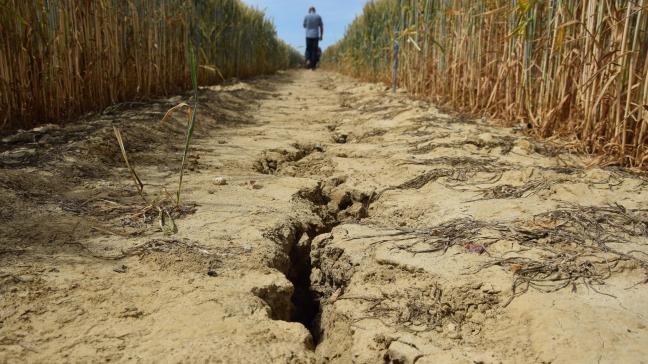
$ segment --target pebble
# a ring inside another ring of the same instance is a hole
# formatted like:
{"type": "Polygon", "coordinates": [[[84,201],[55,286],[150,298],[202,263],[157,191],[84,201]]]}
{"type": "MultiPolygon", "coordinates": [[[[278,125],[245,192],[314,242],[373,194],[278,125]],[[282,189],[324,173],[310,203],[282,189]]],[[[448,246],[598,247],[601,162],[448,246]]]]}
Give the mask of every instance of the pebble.
{"type": "Polygon", "coordinates": [[[528,154],[530,154],[532,153],[534,149],[532,143],[529,141],[525,139],[520,139],[515,143],[516,145],[516,147],[520,148],[522,151],[528,154]]]}
{"type": "Polygon", "coordinates": [[[114,272],[119,273],[126,273],[128,269],[129,268],[125,265],[119,265],[113,269],[114,272]]]}
{"type": "Polygon", "coordinates": [[[257,189],[261,189],[264,187],[260,184],[259,184],[254,180],[250,180],[248,183],[248,187],[254,189],[259,190],[257,189]]]}
{"type": "Polygon", "coordinates": [[[419,350],[412,346],[399,341],[393,341],[389,346],[387,354],[392,363],[413,364],[420,357],[421,353],[419,350]]]}
{"type": "Polygon", "coordinates": [[[343,144],[347,142],[348,135],[343,133],[337,133],[332,136],[332,137],[335,142],[339,144],[343,144]]]}
{"type": "Polygon", "coordinates": [[[216,185],[227,185],[227,179],[224,177],[221,176],[219,177],[214,178],[213,183],[216,185]]]}
{"type": "Polygon", "coordinates": [[[448,338],[453,339],[460,339],[461,337],[461,335],[457,328],[457,326],[453,323],[448,323],[446,326],[446,334],[448,338]]]}

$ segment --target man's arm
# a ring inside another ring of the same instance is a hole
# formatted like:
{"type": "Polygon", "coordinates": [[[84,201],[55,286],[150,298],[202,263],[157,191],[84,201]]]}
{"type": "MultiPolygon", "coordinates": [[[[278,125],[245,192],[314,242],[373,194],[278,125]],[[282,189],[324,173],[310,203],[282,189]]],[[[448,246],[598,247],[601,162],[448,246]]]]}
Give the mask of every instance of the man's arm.
{"type": "Polygon", "coordinates": [[[320,41],[323,40],[323,36],[324,30],[323,22],[320,16],[319,26],[320,30],[320,41]]]}
{"type": "Polygon", "coordinates": [[[303,27],[306,28],[307,22],[307,20],[305,16],[303,23],[303,27]]]}

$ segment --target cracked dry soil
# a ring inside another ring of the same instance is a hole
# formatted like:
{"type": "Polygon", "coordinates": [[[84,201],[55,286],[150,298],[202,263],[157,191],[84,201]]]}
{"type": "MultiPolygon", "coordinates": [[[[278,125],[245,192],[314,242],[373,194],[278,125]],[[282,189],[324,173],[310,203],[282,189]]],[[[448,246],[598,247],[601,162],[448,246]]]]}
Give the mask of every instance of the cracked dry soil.
{"type": "Polygon", "coordinates": [[[622,169],[586,168],[587,160],[559,145],[545,145],[520,133],[461,116],[442,113],[432,105],[384,90],[383,86],[357,82],[334,73],[293,71],[240,83],[200,89],[199,125],[189,157],[181,205],[168,202],[177,181],[185,118],[159,123],[165,111],[188,97],[183,95],[148,103],[122,104],[67,126],[48,125],[4,137],[0,146],[0,241],[0,362],[99,362],[346,363],[503,363],[640,362],[648,356],[648,292],[645,284],[648,271],[648,178],[622,169]],[[142,202],[123,165],[111,125],[121,128],[131,160],[145,184],[146,203],[142,202]],[[174,219],[179,232],[166,236],[158,224],[160,213],[151,204],[153,200],[174,219]]]}

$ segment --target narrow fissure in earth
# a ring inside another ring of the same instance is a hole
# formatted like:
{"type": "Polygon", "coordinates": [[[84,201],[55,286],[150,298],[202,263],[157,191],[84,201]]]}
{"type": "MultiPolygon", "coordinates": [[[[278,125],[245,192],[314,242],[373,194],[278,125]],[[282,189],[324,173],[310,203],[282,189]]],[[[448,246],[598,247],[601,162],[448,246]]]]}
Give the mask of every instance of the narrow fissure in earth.
{"type": "Polygon", "coordinates": [[[273,240],[283,247],[287,263],[276,266],[293,285],[292,294],[289,298],[288,291],[259,291],[257,295],[269,305],[275,319],[301,323],[311,334],[312,342],[308,346],[314,350],[323,338],[322,315],[323,310],[321,292],[312,286],[311,275],[313,264],[311,257],[312,242],[319,236],[330,233],[337,226],[345,222],[358,221],[366,217],[374,192],[361,191],[345,186],[346,177],[332,177],[319,182],[316,187],[302,189],[293,196],[293,201],[296,205],[296,211],[304,211],[293,216],[266,233],[266,237],[273,240]]]}
{"type": "Polygon", "coordinates": [[[294,291],[291,299],[293,306],[290,322],[298,322],[305,326],[311,334],[314,348],[319,343],[320,329],[320,318],[321,310],[319,297],[311,288],[310,274],[312,269],[310,256],[311,244],[312,239],[305,234],[302,238],[298,240],[291,250],[290,259],[291,265],[287,277],[292,283],[294,287],[294,291]]]}
{"type": "Polygon", "coordinates": [[[333,179],[325,183],[321,183],[314,190],[304,190],[298,193],[298,198],[311,204],[313,211],[320,217],[320,224],[314,225],[304,221],[293,222],[293,232],[290,247],[290,267],[286,275],[293,285],[294,289],[291,299],[293,306],[290,318],[290,322],[299,322],[311,332],[313,349],[319,344],[323,333],[321,322],[322,307],[320,294],[312,287],[311,274],[312,268],[311,251],[312,241],[318,236],[329,233],[337,226],[346,221],[352,220],[356,221],[367,216],[368,207],[373,193],[370,194],[347,190],[341,187],[345,180],[333,179]]]}
{"type": "MultiPolygon", "coordinates": [[[[319,235],[331,232],[331,230],[341,222],[337,219],[337,214],[331,213],[327,211],[322,218],[324,225],[318,227],[310,225],[307,230],[298,235],[294,241],[289,255],[290,261],[290,266],[287,277],[293,285],[294,289],[291,299],[293,308],[290,319],[291,322],[299,322],[310,332],[312,340],[312,349],[315,349],[319,343],[322,331],[321,322],[322,307],[321,307],[319,294],[312,289],[311,284],[311,273],[312,269],[311,252],[311,244],[313,239],[319,235]]],[[[317,192],[306,197],[310,202],[317,206],[324,206],[331,201],[329,197],[321,193],[321,189],[317,188],[317,192]]]]}

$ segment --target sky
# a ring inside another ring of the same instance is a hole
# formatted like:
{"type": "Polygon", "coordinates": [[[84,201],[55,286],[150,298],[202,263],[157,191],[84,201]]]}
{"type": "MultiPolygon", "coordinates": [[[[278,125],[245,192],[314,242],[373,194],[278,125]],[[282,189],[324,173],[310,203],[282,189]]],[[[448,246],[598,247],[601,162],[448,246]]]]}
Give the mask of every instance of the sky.
{"type": "Polygon", "coordinates": [[[303,52],[305,43],[305,32],[303,28],[303,19],[306,14],[310,5],[315,6],[318,14],[322,17],[324,25],[324,38],[320,45],[323,50],[343,37],[345,29],[357,15],[361,14],[363,7],[367,0],[243,0],[243,2],[265,11],[267,17],[273,21],[277,29],[279,37],[299,50],[303,52]]]}

